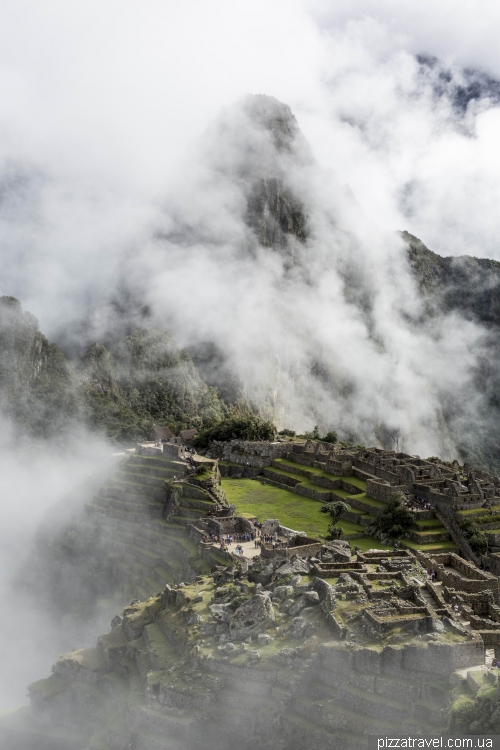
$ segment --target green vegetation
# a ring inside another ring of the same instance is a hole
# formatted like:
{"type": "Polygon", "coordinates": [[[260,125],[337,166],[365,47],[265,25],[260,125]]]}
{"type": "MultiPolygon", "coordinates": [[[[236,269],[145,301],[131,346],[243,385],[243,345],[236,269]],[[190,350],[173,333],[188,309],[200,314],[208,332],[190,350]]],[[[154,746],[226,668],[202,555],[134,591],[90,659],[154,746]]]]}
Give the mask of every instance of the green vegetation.
{"type": "Polygon", "coordinates": [[[101,344],[92,344],[83,355],[77,367],[72,366],[58,347],[51,343],[39,332],[37,318],[22,311],[21,305],[13,298],[1,297],[0,302],[0,347],[2,351],[0,367],[0,404],[24,435],[43,438],[67,439],[68,433],[75,434],[83,425],[122,443],[147,439],[154,425],[168,425],[174,433],[187,427],[206,428],[225,417],[228,409],[219,398],[215,389],[208,386],[201,379],[188,353],[177,346],[169,333],[161,329],[138,329],[122,340],[110,352],[101,344]]]}
{"type": "Polygon", "coordinates": [[[234,503],[236,507],[236,513],[248,518],[257,518],[261,521],[271,518],[278,518],[283,525],[298,531],[303,531],[313,537],[320,536],[324,538],[328,535],[329,518],[318,512],[318,501],[297,494],[289,490],[283,489],[254,479],[233,479],[222,477],[222,487],[230,503],[234,503]]]}
{"type": "Polygon", "coordinates": [[[219,421],[209,428],[202,430],[192,442],[196,447],[203,448],[207,447],[210,442],[215,440],[220,441],[228,441],[232,439],[237,439],[257,441],[262,440],[273,440],[276,434],[276,427],[269,421],[265,421],[253,413],[248,412],[245,414],[235,414],[219,421]]]}
{"type": "MultiPolygon", "coordinates": [[[[339,524],[336,528],[335,525],[339,519],[342,513],[348,512],[351,510],[350,506],[340,500],[336,501],[333,501],[326,504],[320,509],[320,512],[329,514],[332,520],[328,530],[329,533],[332,538],[337,538],[341,536],[340,531],[344,532],[349,530],[344,527],[349,522],[344,522],[344,526],[339,524]]],[[[363,531],[363,527],[357,527],[357,531],[363,531]]],[[[357,525],[354,524],[349,524],[353,527],[357,525]]]]}
{"type": "Polygon", "coordinates": [[[472,520],[471,518],[457,515],[456,519],[460,530],[469,544],[472,550],[478,554],[484,554],[487,550],[488,545],[486,536],[484,532],[480,531],[476,523],[476,519],[472,520]]]}
{"type": "Polygon", "coordinates": [[[402,499],[400,493],[394,493],[389,499],[386,510],[383,513],[377,520],[376,525],[376,529],[379,533],[392,539],[403,537],[415,526],[415,521],[414,516],[402,503],[402,499]]]}
{"type": "Polygon", "coordinates": [[[453,703],[450,714],[450,730],[455,733],[470,734],[490,734],[495,735],[500,734],[500,703],[498,693],[498,688],[489,682],[481,687],[475,698],[463,694],[453,703]]]}

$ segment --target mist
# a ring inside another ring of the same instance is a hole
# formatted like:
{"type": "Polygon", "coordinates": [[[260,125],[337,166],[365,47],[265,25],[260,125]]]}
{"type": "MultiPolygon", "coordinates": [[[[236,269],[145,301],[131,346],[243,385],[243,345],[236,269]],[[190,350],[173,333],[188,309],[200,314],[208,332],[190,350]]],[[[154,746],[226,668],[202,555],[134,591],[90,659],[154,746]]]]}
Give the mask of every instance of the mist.
{"type": "MultiPolygon", "coordinates": [[[[23,1],[2,5],[0,80],[0,294],[16,296],[39,320],[42,332],[70,352],[111,336],[126,318],[130,325],[141,324],[138,309],[147,309],[150,322],[168,328],[180,344],[194,350],[210,342],[217,346],[227,372],[237,377],[247,398],[281,427],[337,429],[341,437],[369,444],[386,444],[425,456],[456,457],[457,447],[450,430],[482,430],[482,402],[474,387],[474,375],[488,351],[484,329],[453,314],[427,320],[397,230],[409,230],[439,254],[500,258],[500,167],[498,146],[500,57],[495,37],[499,8],[487,1],[480,15],[471,3],[338,2],[189,0],[181,4],[106,0],[76,3],[23,1]],[[305,243],[292,238],[286,253],[263,247],[245,219],[252,182],[260,175],[278,175],[302,206],[308,230],[305,243]],[[290,106],[298,127],[291,151],[277,152],[269,135],[245,114],[245,95],[266,94],[290,106]],[[457,404],[451,424],[444,424],[443,404],[457,404]],[[135,303],[120,316],[116,310],[124,296],[135,303]]],[[[2,675],[0,706],[24,703],[26,684],[48,672],[66,635],[32,600],[11,588],[46,511],[66,501],[75,515],[86,497],[75,490],[112,452],[105,442],[86,435],[65,450],[17,445],[5,419],[0,434],[0,472],[3,502],[0,526],[0,588],[5,614],[0,627],[2,675]]]]}
{"type": "MultiPolygon", "coordinates": [[[[92,474],[96,478],[112,463],[111,449],[105,441],[81,432],[79,441],[68,440],[66,448],[57,443],[39,444],[20,438],[18,430],[14,430],[4,418],[0,433],[0,493],[2,500],[0,519],[0,595],[2,602],[2,616],[0,626],[0,658],[2,665],[0,685],[0,705],[3,709],[27,703],[27,685],[50,671],[51,666],[63,650],[72,647],[70,629],[45,594],[45,580],[35,552],[35,536],[41,523],[48,522],[53,535],[71,519],[76,518],[92,489],[92,474]]],[[[88,637],[91,644],[96,637],[91,625],[88,637]]]]}

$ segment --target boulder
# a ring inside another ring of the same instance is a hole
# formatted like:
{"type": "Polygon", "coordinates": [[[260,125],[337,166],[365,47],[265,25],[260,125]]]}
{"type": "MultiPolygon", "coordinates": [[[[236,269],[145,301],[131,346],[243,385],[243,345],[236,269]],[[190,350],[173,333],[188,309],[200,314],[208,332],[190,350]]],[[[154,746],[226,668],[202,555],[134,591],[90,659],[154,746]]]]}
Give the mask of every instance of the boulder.
{"type": "Polygon", "coordinates": [[[342,572],[339,577],[336,585],[350,585],[355,584],[355,582],[351,576],[346,572],[342,572]]]}
{"type": "Polygon", "coordinates": [[[294,617],[287,629],[287,633],[291,639],[298,639],[302,638],[309,624],[305,618],[301,617],[294,617]]]}
{"type": "Polygon", "coordinates": [[[280,600],[288,598],[293,596],[294,591],[293,587],[289,585],[279,586],[274,589],[273,595],[273,599],[280,600]]]}
{"type": "Polygon", "coordinates": [[[315,591],[308,591],[304,592],[303,597],[309,605],[319,604],[319,596],[317,592],[315,591]]]}
{"type": "Polygon", "coordinates": [[[213,618],[218,622],[224,622],[229,623],[232,610],[229,604],[213,604],[209,606],[209,610],[213,618]]]}
{"type": "Polygon", "coordinates": [[[250,636],[264,632],[275,624],[275,615],[272,603],[268,594],[257,594],[239,606],[229,619],[229,627],[232,639],[243,640],[250,636]]]}
{"type": "Polygon", "coordinates": [[[285,564],[278,568],[277,573],[277,577],[278,577],[292,573],[299,574],[306,574],[310,572],[312,566],[304,560],[297,557],[290,562],[286,562],[285,564]]]}
{"type": "Polygon", "coordinates": [[[261,647],[265,646],[271,642],[273,640],[271,636],[266,633],[259,633],[257,637],[258,646],[261,647]]]}
{"type": "Polygon", "coordinates": [[[308,603],[304,596],[302,596],[289,608],[289,615],[293,617],[297,616],[304,608],[308,606],[308,603]]]}
{"type": "Polygon", "coordinates": [[[328,543],[328,550],[331,554],[334,562],[349,562],[351,557],[351,550],[348,542],[339,540],[334,540],[328,543]]]}
{"type": "Polygon", "coordinates": [[[322,579],[318,577],[314,577],[312,581],[311,587],[313,591],[317,592],[320,602],[325,600],[328,595],[334,596],[334,592],[332,586],[322,579]]]}

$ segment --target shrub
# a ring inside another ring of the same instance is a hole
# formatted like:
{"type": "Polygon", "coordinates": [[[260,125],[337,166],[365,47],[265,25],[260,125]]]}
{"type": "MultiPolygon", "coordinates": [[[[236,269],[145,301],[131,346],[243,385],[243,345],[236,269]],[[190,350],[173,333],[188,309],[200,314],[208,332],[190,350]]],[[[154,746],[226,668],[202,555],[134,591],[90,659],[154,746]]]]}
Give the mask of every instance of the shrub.
{"type": "Polygon", "coordinates": [[[377,521],[376,530],[392,539],[404,536],[410,530],[415,526],[414,516],[407,508],[403,506],[401,493],[395,493],[390,496],[387,507],[377,521]]]}
{"type": "Polygon", "coordinates": [[[487,550],[487,540],[485,534],[479,530],[476,522],[466,517],[456,517],[458,526],[464,537],[469,543],[472,550],[478,554],[484,554],[487,550]]]}
{"type": "Polygon", "coordinates": [[[232,439],[238,439],[254,441],[267,440],[273,440],[276,434],[276,429],[273,423],[269,421],[265,421],[257,415],[251,414],[243,416],[231,416],[218,422],[212,427],[203,430],[198,434],[193,441],[193,445],[200,448],[206,448],[213,440],[222,441],[228,441],[232,439]]]}
{"type": "Polygon", "coordinates": [[[328,432],[327,432],[325,436],[323,436],[322,441],[325,442],[334,444],[337,443],[338,439],[337,433],[333,430],[332,430],[328,432]]]}

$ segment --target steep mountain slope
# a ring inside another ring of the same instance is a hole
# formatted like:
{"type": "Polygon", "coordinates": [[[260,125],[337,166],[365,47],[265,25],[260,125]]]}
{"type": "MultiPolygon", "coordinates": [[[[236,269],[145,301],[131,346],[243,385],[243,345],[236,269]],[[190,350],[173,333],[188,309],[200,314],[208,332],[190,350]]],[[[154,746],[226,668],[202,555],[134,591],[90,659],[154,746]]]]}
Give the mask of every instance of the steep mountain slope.
{"type": "Polygon", "coordinates": [[[484,258],[477,258],[469,256],[453,257],[443,257],[431,251],[417,238],[407,232],[402,232],[401,236],[408,245],[408,256],[422,296],[430,305],[438,308],[442,312],[456,311],[464,317],[474,320],[491,328],[500,328],[500,262],[484,258]]]}
{"type": "Polygon", "coordinates": [[[38,437],[53,437],[66,429],[69,420],[76,418],[79,412],[79,400],[75,389],[76,381],[63,353],[40,332],[37,319],[29,313],[23,312],[19,301],[11,297],[1,297],[0,302],[0,404],[3,411],[26,433],[38,437]]]}
{"type": "Polygon", "coordinates": [[[40,333],[38,322],[34,316],[22,311],[20,302],[10,297],[2,297],[0,301],[0,402],[4,413],[9,416],[20,432],[32,437],[55,438],[88,427],[119,441],[126,441],[146,437],[155,423],[168,423],[175,431],[184,427],[208,425],[225,415],[225,407],[214,390],[202,381],[188,353],[178,348],[170,334],[162,329],[138,329],[117,343],[111,353],[98,343],[90,346],[76,366],[69,362],[59,348],[40,333]]]}
{"type": "MultiPolygon", "coordinates": [[[[476,360],[469,397],[475,405],[475,411],[471,418],[459,421],[456,439],[458,452],[474,465],[487,467],[496,472],[500,472],[500,381],[498,365],[500,361],[500,262],[492,260],[467,256],[457,257],[443,257],[431,251],[417,238],[407,232],[400,233],[407,245],[409,261],[430,319],[451,313],[479,326],[483,336],[482,345],[476,350],[476,360]]],[[[451,415],[457,406],[450,401],[446,407],[451,415]]]]}

